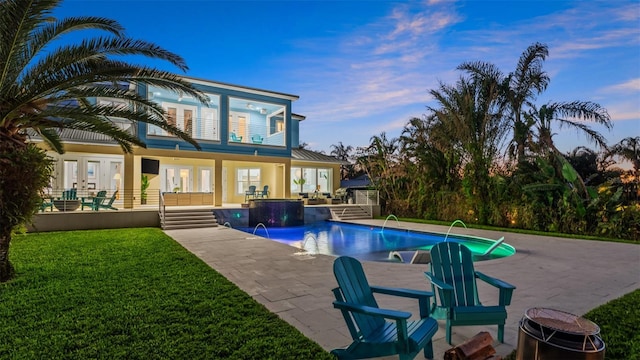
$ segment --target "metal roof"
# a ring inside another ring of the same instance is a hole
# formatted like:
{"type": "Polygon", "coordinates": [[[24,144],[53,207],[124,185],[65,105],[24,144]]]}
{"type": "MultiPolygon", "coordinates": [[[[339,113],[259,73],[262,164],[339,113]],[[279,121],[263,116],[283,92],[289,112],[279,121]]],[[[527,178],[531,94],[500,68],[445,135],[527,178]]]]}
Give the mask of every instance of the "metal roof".
{"type": "MultiPolygon", "coordinates": [[[[66,143],[94,144],[110,144],[117,145],[118,143],[108,136],[88,131],[63,128],[65,129],[57,130],[62,141],[66,143]]],[[[41,137],[36,133],[33,130],[29,129],[27,133],[32,139],[36,139],[41,140],[41,137]]]]}
{"type": "Polygon", "coordinates": [[[298,149],[292,149],[292,159],[296,160],[313,162],[332,163],[343,165],[347,165],[349,163],[330,156],[321,153],[309,150],[297,148],[298,149]]]}

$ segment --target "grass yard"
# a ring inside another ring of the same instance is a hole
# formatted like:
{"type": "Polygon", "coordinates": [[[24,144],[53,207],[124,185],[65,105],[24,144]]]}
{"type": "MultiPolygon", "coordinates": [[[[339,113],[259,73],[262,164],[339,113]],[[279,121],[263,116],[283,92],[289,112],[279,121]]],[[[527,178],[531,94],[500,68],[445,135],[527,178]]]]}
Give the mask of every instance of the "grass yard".
{"type": "Polygon", "coordinates": [[[17,272],[16,280],[0,285],[0,340],[0,359],[84,359],[93,358],[116,359],[334,359],[331,355],[284,321],[279,318],[163,233],[160,229],[144,228],[31,234],[14,236],[11,247],[11,258],[17,272]]]}

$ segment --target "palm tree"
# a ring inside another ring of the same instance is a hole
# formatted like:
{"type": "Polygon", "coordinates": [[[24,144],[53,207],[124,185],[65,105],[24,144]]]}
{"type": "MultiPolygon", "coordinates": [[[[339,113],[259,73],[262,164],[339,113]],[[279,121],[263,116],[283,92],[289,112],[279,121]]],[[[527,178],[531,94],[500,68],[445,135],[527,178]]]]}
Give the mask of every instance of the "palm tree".
{"type": "MultiPolygon", "coordinates": [[[[588,140],[593,142],[603,149],[607,149],[606,140],[600,133],[580,121],[591,121],[604,126],[608,129],[612,128],[611,120],[607,110],[596,103],[585,101],[574,101],[572,102],[562,102],[548,103],[537,109],[534,106],[531,111],[524,116],[536,127],[538,140],[537,147],[537,151],[542,154],[549,154],[559,160],[556,163],[558,173],[562,173],[562,167],[567,168],[570,164],[566,160],[563,154],[558,150],[553,141],[552,125],[557,123],[559,128],[568,127],[575,129],[586,136],[588,140]]],[[[590,197],[583,179],[578,174],[577,179],[580,190],[586,199],[590,197]]]]}
{"type": "Polygon", "coordinates": [[[330,155],[331,155],[344,162],[350,164],[344,164],[340,165],[341,180],[348,179],[353,172],[353,164],[351,164],[353,149],[354,148],[350,145],[345,146],[341,141],[337,145],[333,144],[331,145],[331,149],[330,155]]]}
{"type": "Polygon", "coordinates": [[[479,222],[483,224],[487,222],[490,202],[491,170],[495,167],[506,133],[505,119],[502,115],[504,108],[503,95],[500,84],[497,80],[499,76],[472,77],[468,79],[462,76],[454,87],[441,84],[439,90],[430,90],[431,94],[438,103],[439,108],[429,107],[434,116],[442,123],[450,139],[460,150],[462,164],[467,186],[466,191],[468,199],[473,203],[476,208],[479,222]]]}
{"type": "Polygon", "coordinates": [[[640,136],[635,137],[628,137],[623,139],[619,142],[610,148],[610,154],[631,162],[635,172],[637,173],[640,172],[640,136]]]}
{"type": "Polygon", "coordinates": [[[590,121],[604,126],[609,130],[613,126],[609,115],[605,108],[596,103],[588,101],[574,101],[572,102],[551,102],[544,105],[538,109],[534,107],[525,117],[534,124],[537,131],[538,144],[537,145],[540,152],[547,150],[557,153],[560,153],[553,142],[552,124],[557,124],[560,128],[567,127],[575,129],[587,137],[587,140],[593,142],[602,149],[607,149],[606,140],[600,133],[583,123],[583,121],[590,121]]]}
{"type": "Polygon", "coordinates": [[[151,43],[126,37],[123,28],[115,21],[98,17],[75,17],[55,19],[50,15],[62,0],[2,0],[0,4],[0,154],[0,175],[2,179],[0,190],[0,283],[13,277],[13,269],[9,259],[9,247],[12,231],[18,226],[29,220],[39,206],[41,190],[49,180],[51,166],[44,151],[29,142],[29,132],[38,134],[51,149],[59,153],[65,152],[58,131],[63,128],[83,130],[106,135],[115,140],[125,153],[132,153],[134,146],[145,147],[144,143],[134,135],[119,128],[108,120],[112,116],[155,125],[201,149],[187,133],[169,124],[161,107],[121,85],[147,84],[190,95],[206,105],[208,97],[174,74],[123,60],[128,55],[139,56],[166,61],[183,71],[188,69],[181,57],[151,43]],[[93,37],[71,44],[62,44],[57,42],[62,36],[77,33],[82,30],[93,30],[93,37]],[[123,99],[130,103],[130,107],[96,104],[87,99],[105,97],[123,99]]]}
{"type": "Polygon", "coordinates": [[[504,77],[494,64],[479,61],[462,63],[458,68],[467,72],[476,78],[482,78],[493,77],[495,82],[500,83],[502,87],[512,123],[513,138],[510,154],[518,162],[524,159],[531,134],[532,123],[522,118],[526,107],[531,107],[537,95],[544,91],[550,82],[550,78],[542,68],[543,63],[548,55],[548,46],[540,43],[533,43],[520,56],[515,70],[504,77]]]}

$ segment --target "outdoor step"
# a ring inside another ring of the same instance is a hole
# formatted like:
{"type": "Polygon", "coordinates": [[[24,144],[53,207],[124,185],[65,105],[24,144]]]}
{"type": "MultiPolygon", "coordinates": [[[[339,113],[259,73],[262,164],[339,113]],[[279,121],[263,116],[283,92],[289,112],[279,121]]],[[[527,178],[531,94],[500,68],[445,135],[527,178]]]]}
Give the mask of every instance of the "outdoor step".
{"type": "Polygon", "coordinates": [[[188,219],[170,220],[168,222],[166,218],[164,224],[196,224],[200,223],[207,224],[216,224],[217,226],[217,222],[215,218],[209,219],[190,219],[186,218],[188,219]]]}
{"type": "Polygon", "coordinates": [[[165,219],[183,219],[198,218],[203,219],[212,218],[216,219],[214,215],[209,213],[210,214],[165,214],[165,219]]]}
{"type": "Polygon", "coordinates": [[[209,227],[217,227],[218,225],[217,220],[211,209],[173,209],[164,211],[164,217],[162,220],[162,228],[166,230],[173,229],[204,228],[209,227]]]}
{"type": "Polygon", "coordinates": [[[215,224],[216,225],[210,224],[180,224],[172,225],[174,224],[170,225],[167,225],[163,226],[164,231],[165,230],[184,229],[201,228],[216,227],[219,225],[215,224]]]}
{"type": "Polygon", "coordinates": [[[365,209],[359,206],[345,206],[341,207],[334,207],[331,209],[332,219],[343,220],[368,219],[372,218],[371,214],[365,209]]]}

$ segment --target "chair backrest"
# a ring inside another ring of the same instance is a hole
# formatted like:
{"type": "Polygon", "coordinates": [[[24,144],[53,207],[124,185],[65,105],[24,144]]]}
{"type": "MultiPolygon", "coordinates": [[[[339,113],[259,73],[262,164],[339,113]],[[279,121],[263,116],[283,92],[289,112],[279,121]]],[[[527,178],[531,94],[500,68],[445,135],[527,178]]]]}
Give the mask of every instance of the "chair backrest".
{"type": "MultiPolygon", "coordinates": [[[[340,290],[336,296],[337,300],[353,304],[368,306],[377,308],[378,306],[363,270],[361,263],[352,257],[342,256],[337,258],[334,262],[333,270],[340,290]],[[338,298],[342,295],[342,299],[338,298]]],[[[384,324],[384,319],[380,317],[374,317],[357,313],[352,313],[352,319],[357,330],[366,338],[374,331],[384,324]]]]}
{"type": "Polygon", "coordinates": [[[247,193],[248,194],[252,195],[255,194],[256,188],[256,186],[254,185],[250,185],[248,190],[247,193]]]}
{"type": "Polygon", "coordinates": [[[269,186],[268,185],[264,185],[262,193],[262,195],[266,197],[268,194],[268,190],[269,186]]]}
{"type": "Polygon", "coordinates": [[[77,189],[75,188],[70,188],[72,189],[64,190],[62,194],[62,199],[65,200],[77,200],[77,189]]]}
{"type": "MultiPolygon", "coordinates": [[[[474,306],[479,305],[472,254],[470,250],[464,245],[454,242],[440,242],[432,247],[430,251],[431,259],[431,273],[438,279],[454,288],[452,299],[453,304],[441,304],[446,307],[463,306],[474,306]]],[[[442,290],[438,290],[441,301],[445,299],[442,295],[442,290]]]]}
{"type": "MultiPolygon", "coordinates": [[[[109,202],[105,205],[110,207],[112,205],[116,198],[118,193],[118,190],[116,190],[112,195],[109,201],[109,202]]],[[[105,192],[105,197],[106,195],[106,190],[105,192]]]]}
{"type": "Polygon", "coordinates": [[[102,203],[106,198],[107,191],[105,190],[101,190],[100,192],[99,190],[95,197],[93,197],[93,204],[96,206],[102,204],[102,203]]]}

